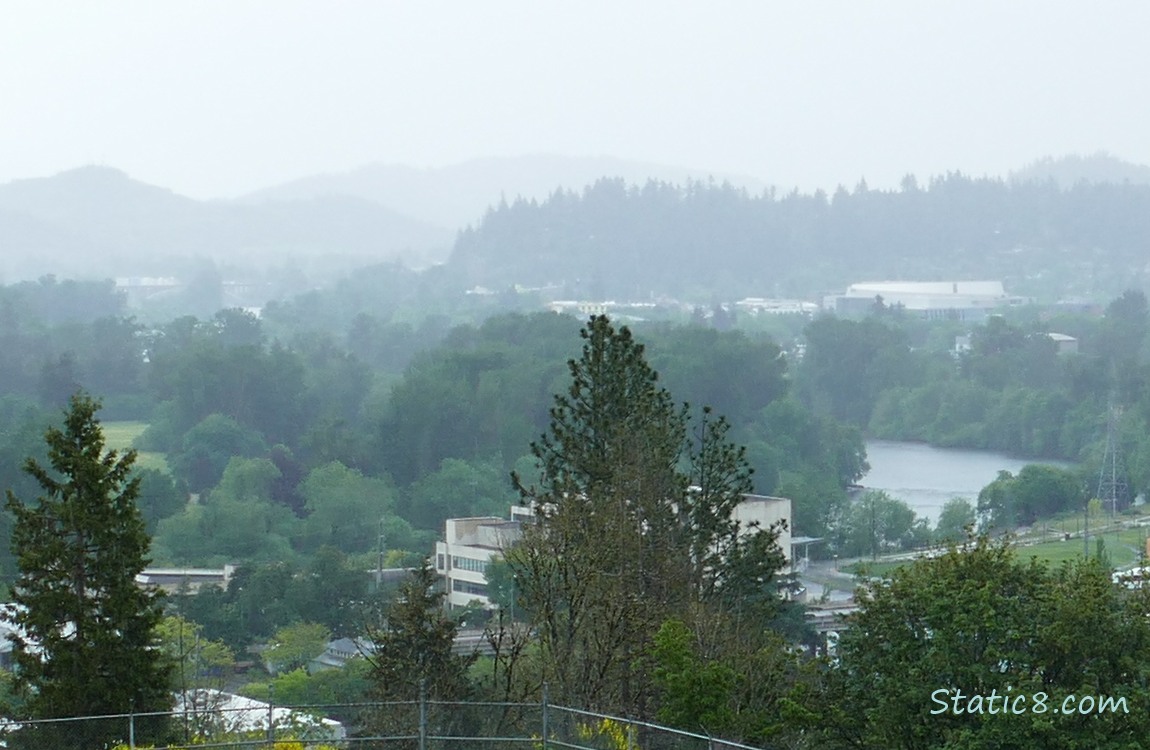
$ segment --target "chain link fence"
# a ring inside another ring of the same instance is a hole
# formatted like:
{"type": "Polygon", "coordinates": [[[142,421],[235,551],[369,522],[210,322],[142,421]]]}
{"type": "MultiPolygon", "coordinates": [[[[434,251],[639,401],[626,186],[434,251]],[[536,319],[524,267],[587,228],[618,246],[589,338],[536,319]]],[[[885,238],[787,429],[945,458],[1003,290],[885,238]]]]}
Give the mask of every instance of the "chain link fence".
{"type": "Polygon", "coordinates": [[[178,706],[176,711],[158,714],[131,714],[22,722],[0,721],[0,747],[15,750],[206,750],[210,748],[270,748],[274,750],[610,750],[758,750],[752,747],[649,723],[549,704],[546,698],[539,703],[409,701],[317,706],[281,706],[220,694],[199,696],[178,706]]]}

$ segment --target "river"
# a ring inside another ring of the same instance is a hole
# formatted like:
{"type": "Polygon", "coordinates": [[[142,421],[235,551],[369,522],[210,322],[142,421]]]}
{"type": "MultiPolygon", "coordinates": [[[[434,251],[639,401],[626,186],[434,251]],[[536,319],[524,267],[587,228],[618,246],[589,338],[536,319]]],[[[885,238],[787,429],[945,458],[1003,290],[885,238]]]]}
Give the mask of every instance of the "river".
{"type": "Polygon", "coordinates": [[[919,515],[929,518],[934,525],[945,502],[954,497],[964,497],[974,504],[981,489],[996,478],[1000,469],[1016,473],[1027,463],[1042,463],[1060,466],[1069,465],[1058,461],[1026,460],[988,451],[937,448],[925,444],[876,440],[868,440],[865,445],[871,470],[859,482],[867,488],[883,490],[893,497],[903,500],[919,515]]]}

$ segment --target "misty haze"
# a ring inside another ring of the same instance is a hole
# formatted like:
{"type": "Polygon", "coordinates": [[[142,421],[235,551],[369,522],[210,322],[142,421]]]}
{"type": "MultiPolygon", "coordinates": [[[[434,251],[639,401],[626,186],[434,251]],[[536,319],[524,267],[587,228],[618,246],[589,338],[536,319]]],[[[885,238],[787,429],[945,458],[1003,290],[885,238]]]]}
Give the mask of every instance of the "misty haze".
{"type": "Polygon", "coordinates": [[[515,0],[431,7],[362,2],[13,4],[0,31],[0,487],[8,491],[0,519],[0,743],[7,747],[407,747],[705,748],[1136,748],[1150,735],[1150,302],[1150,101],[1143,91],[1150,9],[1132,5],[847,3],[591,4],[557,8],[515,0]]]}

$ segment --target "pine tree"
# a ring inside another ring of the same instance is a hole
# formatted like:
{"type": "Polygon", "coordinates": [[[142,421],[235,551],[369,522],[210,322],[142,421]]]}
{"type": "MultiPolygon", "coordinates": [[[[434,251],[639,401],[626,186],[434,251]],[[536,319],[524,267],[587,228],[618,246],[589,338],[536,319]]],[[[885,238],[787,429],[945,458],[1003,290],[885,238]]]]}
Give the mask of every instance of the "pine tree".
{"type": "Polygon", "coordinates": [[[540,523],[526,529],[519,551],[510,558],[519,578],[525,607],[535,613],[548,674],[556,699],[589,709],[635,708],[633,661],[642,650],[647,633],[652,633],[683,593],[677,584],[686,579],[688,558],[678,552],[674,501],[686,495],[687,480],[676,470],[685,436],[686,412],[677,408],[645,360],[642,347],[625,327],[616,331],[605,316],[595,316],[581,333],[585,341],[581,358],[568,363],[572,378],[567,394],[556,396],[549,432],[531,447],[542,472],[542,488],[520,488],[526,500],[536,505],[540,523]]]}
{"type": "MultiPolygon", "coordinates": [[[[140,588],[134,578],[147,566],[150,541],[136,501],[140,481],[130,475],[136,454],[107,451],[98,418],[99,402],[82,393],[72,396],[62,430],[52,426],[45,434],[50,468],[29,457],[23,469],[41,485],[44,494],[28,505],[7,491],[7,506],[15,519],[11,542],[19,571],[12,597],[15,605],[10,616],[22,633],[13,643],[19,686],[26,695],[29,718],[37,719],[162,711],[170,709],[169,667],[156,644],[155,630],[162,617],[160,593],[140,588]]],[[[106,724],[77,722],[67,725],[65,746],[90,746],[127,736],[124,722],[106,724]]],[[[159,721],[140,725],[142,735],[160,732],[159,721]]]]}
{"type": "Polygon", "coordinates": [[[556,699],[581,707],[641,716],[649,713],[649,682],[642,661],[657,630],[670,617],[759,595],[783,561],[773,530],[745,536],[730,513],[752,486],[743,451],[727,442],[727,424],[704,409],[702,422],[692,431],[686,404],[678,408],[645,359],[644,350],[625,326],[616,330],[605,316],[593,316],[581,333],[585,343],[581,358],[569,361],[572,383],[566,394],[556,396],[548,432],[531,447],[541,473],[540,487],[527,487],[515,479],[524,501],[535,506],[539,522],[525,529],[522,541],[508,558],[519,584],[519,600],[532,617],[544,654],[544,675],[556,699]]]}

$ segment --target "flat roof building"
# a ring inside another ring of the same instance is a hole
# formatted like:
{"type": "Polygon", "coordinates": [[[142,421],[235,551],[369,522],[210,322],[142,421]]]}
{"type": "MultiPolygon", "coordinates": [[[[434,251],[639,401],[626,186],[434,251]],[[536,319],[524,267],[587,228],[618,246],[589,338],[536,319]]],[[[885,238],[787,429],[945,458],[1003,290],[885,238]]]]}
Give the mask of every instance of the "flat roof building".
{"type": "Polygon", "coordinates": [[[879,300],[888,308],[898,308],[928,320],[982,321],[994,310],[1025,304],[1030,301],[1022,297],[1008,295],[1000,281],[947,281],[925,282],[883,281],[852,283],[843,294],[829,296],[824,299],[824,309],[845,316],[863,316],[874,310],[879,300]]]}
{"type": "Polygon", "coordinates": [[[444,578],[447,604],[450,608],[466,606],[477,600],[484,608],[493,606],[487,590],[487,566],[521,537],[521,520],[531,515],[530,509],[513,506],[510,519],[491,516],[449,519],[445,523],[444,540],[435,544],[435,571],[444,578]]]}
{"type": "MultiPolygon", "coordinates": [[[[476,603],[488,608],[494,606],[488,590],[487,567],[522,537],[522,522],[532,522],[536,515],[530,506],[511,506],[509,519],[491,516],[449,519],[445,523],[444,540],[436,543],[434,563],[436,572],[444,579],[447,606],[452,609],[476,603]]],[[[792,537],[791,524],[792,512],[791,501],[786,498],[747,494],[731,515],[740,525],[741,534],[755,528],[766,530],[781,521],[777,543],[788,559],[780,574],[795,573],[796,561],[803,562],[795,550],[818,540],[792,537]]]]}
{"type": "Polygon", "coordinates": [[[183,589],[195,594],[206,585],[226,589],[235,571],[235,565],[226,565],[220,569],[178,568],[146,568],[134,578],[139,586],[154,586],[168,593],[175,593],[183,589]]]}

